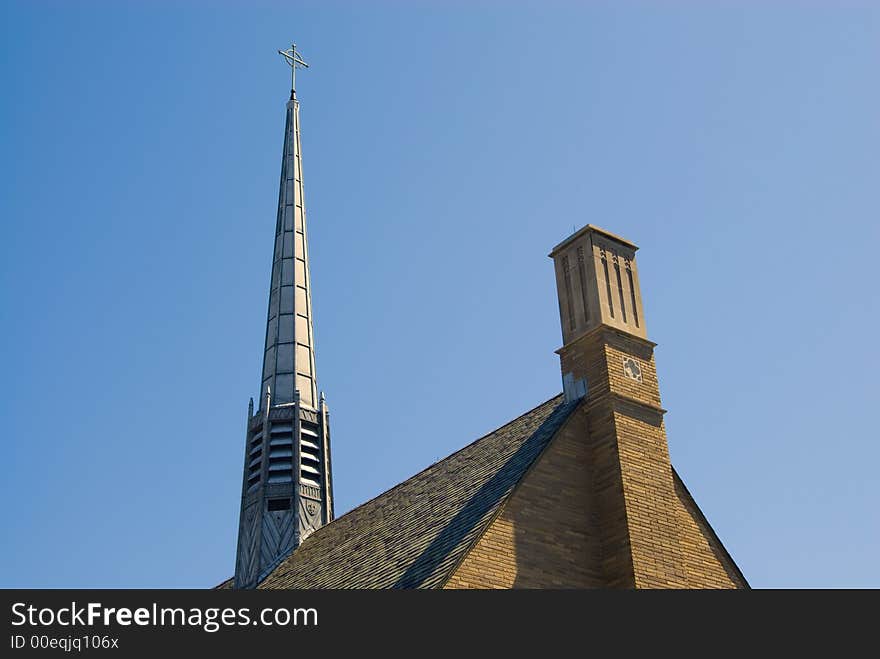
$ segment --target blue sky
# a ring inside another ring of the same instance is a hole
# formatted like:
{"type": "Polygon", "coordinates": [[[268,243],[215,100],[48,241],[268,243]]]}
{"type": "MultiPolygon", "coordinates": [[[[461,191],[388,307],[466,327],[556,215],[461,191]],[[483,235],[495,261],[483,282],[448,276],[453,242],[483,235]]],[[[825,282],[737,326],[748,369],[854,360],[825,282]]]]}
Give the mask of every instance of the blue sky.
{"type": "Polygon", "coordinates": [[[557,355],[561,338],[549,250],[576,227],[594,223],[637,242],[648,335],[654,339],[672,461],[753,587],[880,587],[876,418],[878,361],[876,248],[880,173],[880,9],[870,2],[406,3],[2,2],[0,260],[0,394],[4,463],[0,587],[205,587],[229,577],[233,569],[247,400],[258,393],[288,70],[276,51],[295,39],[312,68],[299,76],[318,376],[331,408],[337,513],[345,512],[560,391],[557,355]]]}

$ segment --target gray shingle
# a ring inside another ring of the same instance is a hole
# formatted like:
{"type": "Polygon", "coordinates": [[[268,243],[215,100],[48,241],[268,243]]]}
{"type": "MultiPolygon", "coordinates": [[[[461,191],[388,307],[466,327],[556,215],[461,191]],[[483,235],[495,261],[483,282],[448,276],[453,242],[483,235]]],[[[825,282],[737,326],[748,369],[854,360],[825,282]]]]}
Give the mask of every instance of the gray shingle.
{"type": "Polygon", "coordinates": [[[441,586],[467,550],[472,545],[577,404],[563,404],[562,396],[557,396],[321,528],[310,536],[263,580],[259,588],[431,588],[441,586]]]}

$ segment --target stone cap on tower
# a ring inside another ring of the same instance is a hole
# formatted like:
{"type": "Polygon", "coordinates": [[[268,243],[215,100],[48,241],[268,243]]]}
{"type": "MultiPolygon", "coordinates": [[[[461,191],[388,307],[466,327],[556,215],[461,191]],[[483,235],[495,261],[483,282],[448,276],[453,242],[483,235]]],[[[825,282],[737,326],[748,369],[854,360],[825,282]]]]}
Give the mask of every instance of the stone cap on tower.
{"type": "Polygon", "coordinates": [[[647,338],[635,254],[638,248],[634,243],[596,226],[588,224],[554,247],[549,256],[554,260],[560,316],[564,345],[571,343],[599,325],[603,324],[642,338],[647,338]]]}

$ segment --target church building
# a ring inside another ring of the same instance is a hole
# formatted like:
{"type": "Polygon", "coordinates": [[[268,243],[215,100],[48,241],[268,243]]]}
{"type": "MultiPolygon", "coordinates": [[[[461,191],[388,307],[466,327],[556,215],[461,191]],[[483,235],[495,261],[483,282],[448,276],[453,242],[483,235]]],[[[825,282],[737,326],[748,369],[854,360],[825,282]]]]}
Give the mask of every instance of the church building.
{"type": "MultiPolygon", "coordinates": [[[[461,437],[464,447],[382,494],[334,519],[328,407],[317,387],[312,326],[309,267],[300,142],[299,104],[293,82],[286,117],[259,407],[249,406],[245,443],[238,545],[234,576],[218,588],[306,589],[325,588],[749,588],[747,581],[722,544],[670,462],[654,355],[655,344],[648,339],[636,258],[637,245],[597,226],[587,225],[551,249],[563,342],[558,351],[563,391],[477,440],[461,437]]],[[[295,76],[296,68],[307,66],[294,47],[282,52],[295,76]]]]}

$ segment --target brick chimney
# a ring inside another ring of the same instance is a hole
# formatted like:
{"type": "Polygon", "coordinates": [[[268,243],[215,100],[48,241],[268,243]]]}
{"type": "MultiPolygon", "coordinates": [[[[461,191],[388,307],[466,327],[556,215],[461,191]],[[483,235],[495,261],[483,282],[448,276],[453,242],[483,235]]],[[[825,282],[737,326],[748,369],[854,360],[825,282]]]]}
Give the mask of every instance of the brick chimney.
{"type": "Polygon", "coordinates": [[[648,340],[635,255],[638,248],[633,243],[589,224],[552,249],[550,257],[554,260],[563,342],[559,350],[565,395],[568,400],[582,399],[579,410],[592,454],[590,475],[598,501],[598,522],[602,543],[603,568],[609,586],[629,588],[687,588],[688,584],[682,552],[677,502],[665,431],[653,351],[656,344],[648,340]]]}

